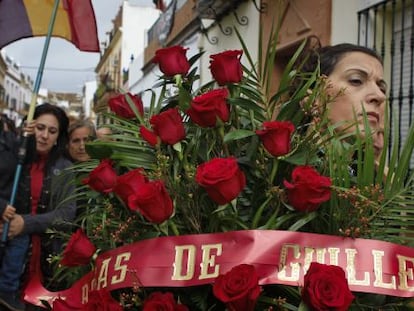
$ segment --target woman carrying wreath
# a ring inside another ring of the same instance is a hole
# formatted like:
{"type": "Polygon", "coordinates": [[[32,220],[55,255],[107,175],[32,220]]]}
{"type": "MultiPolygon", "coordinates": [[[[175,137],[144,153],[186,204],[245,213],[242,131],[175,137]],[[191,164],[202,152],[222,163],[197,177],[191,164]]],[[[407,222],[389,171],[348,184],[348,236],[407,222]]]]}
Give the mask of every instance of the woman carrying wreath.
{"type": "MultiPolygon", "coordinates": [[[[321,76],[327,78],[327,86],[326,90],[327,94],[330,99],[327,106],[329,120],[331,124],[336,125],[336,132],[356,133],[358,131],[363,135],[365,131],[365,116],[372,134],[375,158],[378,160],[384,147],[384,119],[387,85],[384,79],[383,65],[381,57],[372,49],[362,46],[346,43],[331,46],[327,46],[314,49],[309,52],[307,61],[301,70],[304,72],[314,72],[319,67],[321,76]]],[[[318,106],[318,102],[312,105],[318,106]]]]}

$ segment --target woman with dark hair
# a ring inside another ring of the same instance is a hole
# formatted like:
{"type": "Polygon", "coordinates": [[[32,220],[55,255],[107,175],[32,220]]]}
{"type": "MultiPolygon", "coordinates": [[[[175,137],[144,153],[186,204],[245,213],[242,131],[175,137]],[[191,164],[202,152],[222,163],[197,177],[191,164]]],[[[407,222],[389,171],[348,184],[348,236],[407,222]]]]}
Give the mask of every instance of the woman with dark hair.
{"type": "Polygon", "coordinates": [[[330,123],[337,125],[336,130],[349,133],[356,133],[357,128],[363,135],[365,131],[365,117],[373,135],[374,150],[376,158],[379,158],[384,146],[383,137],[385,108],[387,85],[384,79],[383,66],[381,57],[372,49],[362,46],[346,43],[330,46],[320,47],[312,49],[306,55],[306,60],[301,70],[303,72],[312,72],[319,68],[320,75],[326,77],[327,81],[327,94],[332,99],[326,106],[330,123]]]}
{"type": "MultiPolygon", "coordinates": [[[[10,223],[8,235],[10,239],[23,235],[32,235],[32,245],[29,269],[29,278],[36,277],[49,281],[53,275],[50,257],[62,251],[62,244],[60,240],[49,233],[47,229],[66,231],[71,231],[70,223],[74,219],[76,212],[76,206],[75,201],[67,199],[73,191],[72,177],[67,169],[71,165],[71,161],[65,157],[68,140],[68,128],[69,120],[64,111],[59,107],[46,103],[36,107],[34,114],[35,122],[34,136],[36,147],[36,151],[30,164],[26,165],[22,172],[17,198],[18,204],[26,207],[26,213],[14,216],[10,223]]],[[[54,281],[53,286],[58,285],[54,281]]],[[[13,310],[21,310],[17,308],[13,310]]]]}

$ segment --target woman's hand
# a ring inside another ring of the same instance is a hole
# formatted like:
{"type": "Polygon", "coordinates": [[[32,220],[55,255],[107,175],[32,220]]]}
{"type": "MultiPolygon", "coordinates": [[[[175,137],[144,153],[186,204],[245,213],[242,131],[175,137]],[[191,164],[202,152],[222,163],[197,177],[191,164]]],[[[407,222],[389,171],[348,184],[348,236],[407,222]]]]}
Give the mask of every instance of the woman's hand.
{"type": "MultiPolygon", "coordinates": [[[[15,214],[13,218],[9,223],[9,225],[8,238],[11,239],[22,233],[22,232],[24,228],[24,220],[22,216],[18,214],[15,214]]],[[[4,225],[2,222],[0,225],[0,230],[1,234],[3,231],[4,225]]]]}
{"type": "Polygon", "coordinates": [[[33,120],[29,122],[25,121],[23,127],[23,132],[24,132],[26,136],[34,135],[35,130],[36,120],[33,120]]]}
{"type": "Polygon", "coordinates": [[[16,209],[12,206],[11,205],[7,205],[3,213],[2,217],[3,221],[9,222],[10,221],[11,221],[15,214],[16,209]]]}

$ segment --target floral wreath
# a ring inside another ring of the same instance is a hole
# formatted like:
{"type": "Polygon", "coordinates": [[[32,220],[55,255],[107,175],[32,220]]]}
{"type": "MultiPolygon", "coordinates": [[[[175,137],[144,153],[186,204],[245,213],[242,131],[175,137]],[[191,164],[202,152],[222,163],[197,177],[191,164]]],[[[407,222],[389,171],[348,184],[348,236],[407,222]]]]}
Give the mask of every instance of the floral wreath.
{"type": "MultiPolygon", "coordinates": [[[[338,133],[328,120],[326,106],[334,99],[326,94],[326,80],[320,77],[318,69],[311,73],[301,73],[301,58],[307,42],[301,45],[288,63],[275,91],[272,72],[277,55],[276,34],[272,35],[266,53],[255,62],[239,34],[242,49],[226,51],[210,56],[211,82],[197,88],[198,70],[194,65],[203,53],[187,58],[185,47],[175,46],[159,49],[153,59],[162,73],[155,87],[145,91],[151,93],[151,100],[145,108],[141,95],[123,92],[109,100],[112,135],[105,140],[92,142],[86,147],[93,160],[74,166],[81,184],[77,197],[81,214],[77,220],[78,229],[68,239],[65,251],[54,259],[58,266],[56,278],[67,282],[68,286],[95,267],[92,259],[107,251],[150,239],[251,230],[272,230],[318,234],[353,239],[379,240],[403,246],[411,246],[413,180],[408,169],[414,141],[414,129],[410,130],[399,158],[395,147],[389,154],[384,153],[378,163],[374,158],[373,137],[338,133]]],[[[313,261],[309,264],[302,283],[295,286],[259,284],[261,277],[255,265],[241,260],[237,265],[218,275],[213,284],[189,287],[145,287],[136,279],[136,286],[110,292],[104,288],[90,292],[86,305],[73,307],[67,299],[56,298],[51,306],[52,310],[103,310],[282,310],[407,310],[412,299],[372,293],[351,292],[344,268],[313,261]]],[[[390,141],[390,132],[385,131],[385,146],[390,141]]]]}

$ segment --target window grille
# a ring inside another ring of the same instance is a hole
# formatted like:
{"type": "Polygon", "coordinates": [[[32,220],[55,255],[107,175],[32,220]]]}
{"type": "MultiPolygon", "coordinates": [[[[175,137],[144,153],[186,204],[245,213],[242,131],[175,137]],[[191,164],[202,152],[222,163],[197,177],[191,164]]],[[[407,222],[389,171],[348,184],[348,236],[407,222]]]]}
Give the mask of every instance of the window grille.
{"type": "MultiPolygon", "coordinates": [[[[391,138],[395,134],[394,128],[395,124],[399,124],[396,129],[399,138],[398,151],[401,152],[401,147],[404,142],[407,135],[408,129],[414,121],[413,116],[414,92],[413,94],[414,79],[414,0],[388,0],[386,1],[381,1],[369,7],[358,12],[358,44],[366,46],[374,49],[383,57],[385,78],[389,84],[388,99],[390,110],[390,124],[392,131],[391,138]]],[[[414,168],[414,156],[411,161],[411,168],[414,168]]],[[[394,142],[390,138],[389,149],[394,142]]]]}

